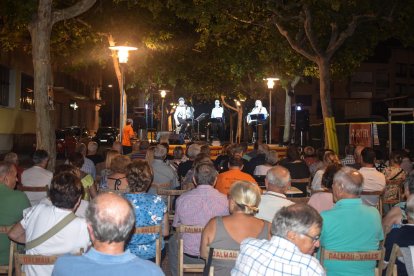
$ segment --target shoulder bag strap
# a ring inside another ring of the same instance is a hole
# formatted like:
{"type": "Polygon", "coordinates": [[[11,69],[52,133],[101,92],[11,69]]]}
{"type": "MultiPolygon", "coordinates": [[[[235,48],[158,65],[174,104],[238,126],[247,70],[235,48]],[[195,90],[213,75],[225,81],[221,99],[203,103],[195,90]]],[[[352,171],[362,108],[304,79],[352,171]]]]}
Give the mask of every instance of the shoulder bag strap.
{"type": "Polygon", "coordinates": [[[43,243],[52,237],[66,226],[77,217],[76,216],[73,212],[71,212],[60,221],[46,232],[37,238],[33,240],[26,243],[25,249],[28,250],[36,247],[43,243]]]}
{"type": "Polygon", "coordinates": [[[399,169],[401,170],[389,180],[395,180],[403,171],[403,169],[399,169]]]}

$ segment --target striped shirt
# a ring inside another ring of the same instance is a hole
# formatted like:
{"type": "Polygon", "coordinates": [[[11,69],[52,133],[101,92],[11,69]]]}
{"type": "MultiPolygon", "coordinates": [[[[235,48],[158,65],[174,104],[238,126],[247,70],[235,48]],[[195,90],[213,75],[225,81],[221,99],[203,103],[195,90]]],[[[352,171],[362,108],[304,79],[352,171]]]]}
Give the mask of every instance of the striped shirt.
{"type": "Polygon", "coordinates": [[[246,275],[282,275],[297,276],[326,275],[324,270],[317,259],[307,254],[302,253],[296,245],[289,241],[281,237],[273,236],[270,241],[266,240],[261,240],[249,238],[245,240],[241,243],[239,255],[235,266],[231,272],[231,275],[235,276],[246,275]]]}

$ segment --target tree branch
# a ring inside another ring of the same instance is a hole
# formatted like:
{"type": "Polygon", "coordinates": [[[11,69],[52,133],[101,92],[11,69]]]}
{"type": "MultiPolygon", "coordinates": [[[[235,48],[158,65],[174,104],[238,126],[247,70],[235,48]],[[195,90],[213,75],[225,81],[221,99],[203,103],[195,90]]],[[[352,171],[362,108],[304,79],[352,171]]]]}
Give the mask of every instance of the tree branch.
{"type": "Polygon", "coordinates": [[[57,22],[75,17],[87,11],[88,10],[95,4],[96,0],[80,0],[80,1],[68,8],[54,11],[52,15],[52,24],[54,24],[57,22]]]}
{"type": "Polygon", "coordinates": [[[252,25],[262,27],[260,28],[268,29],[268,27],[262,24],[256,23],[252,20],[248,20],[242,19],[232,14],[227,11],[226,11],[223,13],[232,19],[241,23],[249,24],[252,25]]]}
{"type": "Polygon", "coordinates": [[[318,56],[321,56],[322,54],[320,47],[318,46],[316,41],[315,36],[312,29],[312,17],[308,6],[306,4],[303,8],[304,14],[305,12],[304,28],[306,35],[309,41],[312,48],[318,56]]]}
{"type": "Polygon", "coordinates": [[[225,96],[223,95],[219,96],[221,97],[222,102],[224,106],[234,111],[238,112],[238,109],[228,104],[225,100],[225,96]]]}
{"type": "MultiPolygon", "coordinates": [[[[290,45],[294,50],[308,59],[316,63],[317,63],[317,57],[309,53],[295,41],[291,38],[288,32],[282,25],[277,22],[274,22],[281,35],[285,37],[290,45]]],[[[273,19],[273,20],[277,21],[274,19],[273,19]]]]}

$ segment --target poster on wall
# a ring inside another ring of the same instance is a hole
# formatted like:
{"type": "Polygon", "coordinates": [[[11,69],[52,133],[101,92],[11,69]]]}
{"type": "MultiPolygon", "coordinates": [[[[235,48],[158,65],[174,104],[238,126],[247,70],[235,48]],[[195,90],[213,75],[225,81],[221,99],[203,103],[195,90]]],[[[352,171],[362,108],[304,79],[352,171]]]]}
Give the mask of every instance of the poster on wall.
{"type": "Polygon", "coordinates": [[[372,130],[371,123],[367,123],[363,124],[359,123],[359,124],[354,123],[350,123],[349,128],[349,143],[355,145],[360,145],[366,147],[372,147],[372,130]]]}

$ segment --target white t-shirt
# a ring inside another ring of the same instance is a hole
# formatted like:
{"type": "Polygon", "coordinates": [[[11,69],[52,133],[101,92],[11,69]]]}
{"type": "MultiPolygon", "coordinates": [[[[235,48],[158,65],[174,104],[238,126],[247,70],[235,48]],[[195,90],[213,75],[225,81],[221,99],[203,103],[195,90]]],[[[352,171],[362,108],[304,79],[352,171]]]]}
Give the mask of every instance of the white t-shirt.
{"type": "MultiPolygon", "coordinates": [[[[374,168],[363,167],[359,169],[359,171],[362,175],[364,179],[363,184],[363,191],[380,191],[384,190],[386,184],[385,175],[379,172],[374,168]]],[[[365,204],[372,206],[374,206],[378,203],[379,197],[375,195],[362,195],[361,198],[365,204]]]]}
{"type": "Polygon", "coordinates": [[[325,169],[321,169],[316,172],[312,181],[311,186],[312,190],[318,191],[316,190],[321,190],[321,185],[322,177],[325,171],[325,169]]]}
{"type": "MultiPolygon", "coordinates": [[[[53,175],[54,174],[50,171],[38,166],[34,166],[24,171],[23,171],[21,179],[23,186],[36,187],[41,187],[46,185],[50,186],[53,175]]],[[[31,205],[34,206],[38,204],[41,200],[47,196],[46,192],[25,192],[30,201],[31,205]]]]}
{"type": "Polygon", "coordinates": [[[222,118],[223,116],[223,108],[221,107],[214,107],[212,110],[211,114],[211,118],[222,118]]]}
{"type": "MultiPolygon", "coordinates": [[[[67,225],[52,237],[36,247],[26,251],[26,254],[35,255],[60,255],[68,253],[78,254],[83,247],[85,253],[90,243],[89,235],[87,229],[87,225],[85,219],[80,218],[76,218],[67,225]]],[[[23,210],[23,218],[20,222],[23,228],[25,229],[26,241],[30,241],[40,236],[50,229],[71,212],[63,209],[41,203],[33,207],[23,210]]],[[[53,265],[37,265],[35,266],[24,266],[23,269],[27,276],[44,275],[52,275],[53,265]]]]}
{"type": "Polygon", "coordinates": [[[283,207],[288,206],[293,204],[295,203],[287,199],[285,195],[279,193],[268,191],[261,196],[261,200],[259,206],[259,212],[254,216],[256,217],[272,223],[274,217],[277,211],[278,211],[283,207]]]}

